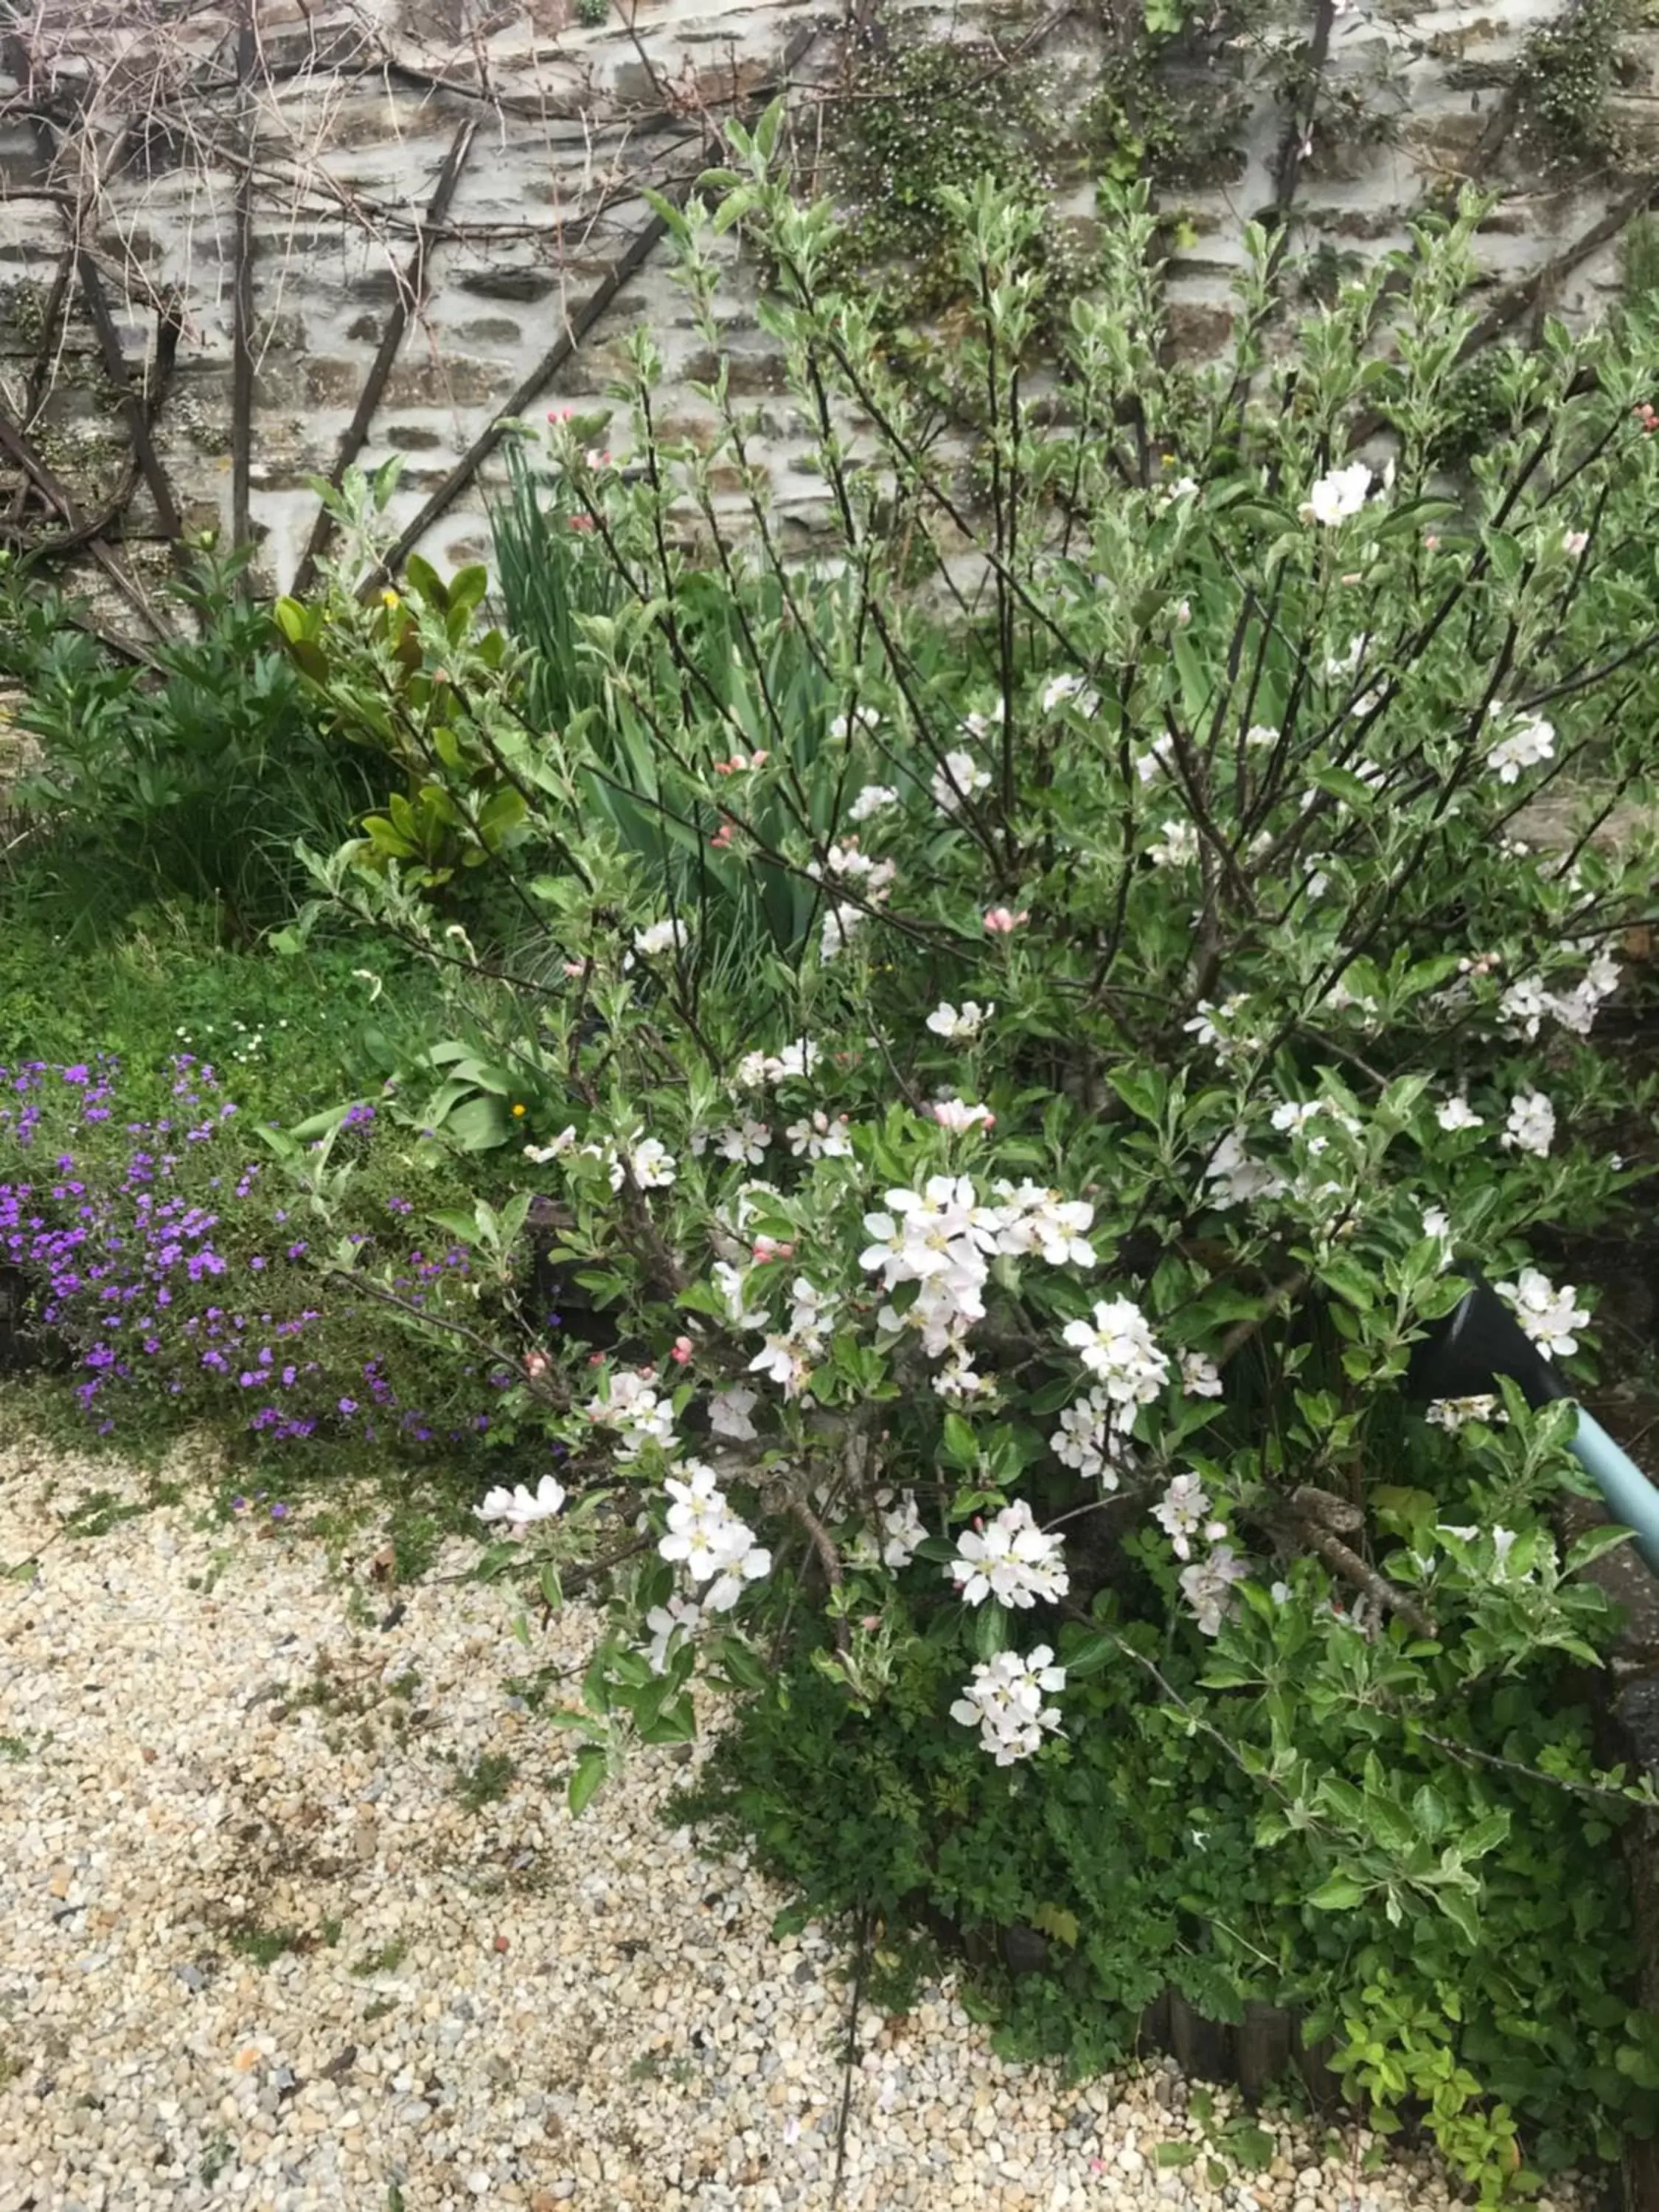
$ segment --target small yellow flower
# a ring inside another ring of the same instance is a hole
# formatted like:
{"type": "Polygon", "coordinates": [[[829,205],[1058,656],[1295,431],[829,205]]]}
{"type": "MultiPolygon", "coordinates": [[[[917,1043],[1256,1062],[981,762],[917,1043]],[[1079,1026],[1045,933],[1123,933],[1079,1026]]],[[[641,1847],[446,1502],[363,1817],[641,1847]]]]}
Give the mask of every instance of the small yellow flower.
{"type": "Polygon", "coordinates": [[[387,586],[380,594],[383,605],[389,609],[396,608],[399,604],[399,594],[394,590],[387,586]]]}
{"type": "Polygon", "coordinates": [[[513,1116],[516,1118],[524,1116],[526,1111],[525,1104],[515,1103],[512,1107],[511,1110],[513,1116]]]}

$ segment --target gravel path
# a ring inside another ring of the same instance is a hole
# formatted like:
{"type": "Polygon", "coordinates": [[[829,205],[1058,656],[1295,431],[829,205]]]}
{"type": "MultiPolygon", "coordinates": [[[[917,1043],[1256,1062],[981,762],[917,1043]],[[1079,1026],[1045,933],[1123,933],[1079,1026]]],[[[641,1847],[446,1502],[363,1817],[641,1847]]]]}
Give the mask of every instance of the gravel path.
{"type": "MultiPolygon", "coordinates": [[[[768,1929],[783,1899],[751,1871],[705,1862],[657,1813],[684,1766],[651,1753],[578,1824],[562,1809],[560,1741],[502,1687],[533,1662],[511,1635],[506,1594],[441,1577],[471,1556],[458,1546],[382,1630],[386,1596],[331,1570],[323,1545],[252,1524],[209,1525],[191,1504],[153,1509],[90,1538],[63,1533],[62,1518],[94,1489],[137,1500],[143,1486],[118,1468],[14,1443],[1,1452],[0,1644],[0,2212],[104,2212],[226,2205],[266,2212],[428,2212],[444,2206],[848,2212],[972,2206],[998,2212],[1235,2206],[1241,2212],[1388,2212],[1448,2201],[1425,2165],[1361,2172],[1368,2136],[1282,2133],[1273,2170],[1248,2177],[1158,2164],[1158,2149],[1188,2135],[1185,2086],[1170,2069],[1069,2090],[1046,2070],[1002,2066],[944,1983],[905,2021],[860,2020],[860,2060],[847,2078],[848,1998],[832,1947],[816,1929],[775,1945],[768,1929]],[[844,2086],[848,2105],[842,2178],[835,2179],[844,2086]]],[[[532,1656],[574,1662],[592,1623],[573,1614],[532,1656]]]]}

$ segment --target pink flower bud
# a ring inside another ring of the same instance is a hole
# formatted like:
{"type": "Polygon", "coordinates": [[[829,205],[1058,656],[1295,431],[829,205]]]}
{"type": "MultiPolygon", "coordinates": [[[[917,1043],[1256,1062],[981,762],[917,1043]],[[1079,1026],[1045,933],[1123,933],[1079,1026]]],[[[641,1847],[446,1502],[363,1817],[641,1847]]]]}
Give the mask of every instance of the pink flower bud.
{"type": "Polygon", "coordinates": [[[547,1355],[539,1350],[532,1350],[526,1353],[523,1363],[526,1373],[533,1379],[538,1379],[548,1373],[550,1364],[547,1355]]]}
{"type": "Polygon", "coordinates": [[[672,1350],[672,1356],[675,1362],[683,1365],[690,1361],[694,1349],[691,1339],[683,1334],[676,1340],[672,1350]]]}
{"type": "Polygon", "coordinates": [[[995,907],[987,911],[984,916],[984,927],[988,933],[997,934],[1007,934],[1030,920],[1029,910],[1022,910],[1017,914],[1006,907],[995,907]]]}

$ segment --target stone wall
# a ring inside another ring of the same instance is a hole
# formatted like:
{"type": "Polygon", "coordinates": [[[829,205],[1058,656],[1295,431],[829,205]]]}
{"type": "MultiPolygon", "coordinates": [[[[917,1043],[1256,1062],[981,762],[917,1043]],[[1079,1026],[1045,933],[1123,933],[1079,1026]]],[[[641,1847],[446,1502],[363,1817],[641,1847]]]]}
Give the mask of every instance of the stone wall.
{"type": "MultiPolygon", "coordinates": [[[[867,7],[847,20],[787,0],[622,0],[595,28],[576,21],[597,0],[376,0],[305,10],[292,0],[248,0],[187,15],[167,0],[40,1],[3,49],[10,74],[0,81],[0,398],[9,471],[0,478],[15,536],[85,534],[133,479],[133,495],[92,552],[143,579],[164,563],[168,493],[184,526],[232,525],[241,503],[269,584],[291,580],[318,511],[306,479],[333,465],[407,274],[434,186],[470,126],[452,199],[425,241],[425,284],[368,428],[362,460],[407,457],[395,515],[408,521],[531,375],[649,220],[640,191],[690,173],[719,118],[787,79],[796,141],[805,155],[834,138],[849,52],[876,20],[867,7]],[[136,465],[131,416],[144,403],[119,386],[122,362],[152,396],[154,465],[136,465]],[[245,456],[238,464],[238,274],[245,265],[245,456]],[[88,264],[120,343],[115,362],[83,281],[88,264]]],[[[1200,353],[1223,339],[1244,220],[1288,207],[1299,252],[1369,258],[1401,243],[1413,210],[1466,177],[1502,193],[1480,242],[1499,311],[1594,313],[1614,281],[1617,235],[1659,163],[1659,112],[1649,82],[1659,35],[1629,33],[1608,112],[1624,143],[1617,158],[1587,169],[1540,140],[1512,87],[1516,57],[1557,12],[1557,0],[1517,0],[1505,15],[1373,0],[1255,0],[1170,49],[1165,76],[1177,91],[1237,102],[1237,127],[1207,182],[1165,186],[1164,200],[1184,218],[1169,285],[1177,343],[1200,353]]],[[[598,403],[627,331],[647,321],[666,361],[671,412],[696,412],[684,385],[709,368],[660,251],[648,255],[529,405],[598,403]]],[[[1109,0],[1077,10],[990,3],[954,11],[949,29],[1042,58],[1054,102],[1080,111],[1121,34],[1109,0]]],[[[782,509],[809,516],[819,489],[794,464],[794,435],[759,337],[739,313],[732,328],[741,381],[763,407],[763,449],[782,509]]],[[[484,471],[430,527],[422,548],[441,564],[477,552],[484,471]]],[[[890,39],[942,20],[909,8],[885,17],[890,39]]],[[[1067,185],[1060,210],[1086,216],[1091,196],[1067,185]]]]}

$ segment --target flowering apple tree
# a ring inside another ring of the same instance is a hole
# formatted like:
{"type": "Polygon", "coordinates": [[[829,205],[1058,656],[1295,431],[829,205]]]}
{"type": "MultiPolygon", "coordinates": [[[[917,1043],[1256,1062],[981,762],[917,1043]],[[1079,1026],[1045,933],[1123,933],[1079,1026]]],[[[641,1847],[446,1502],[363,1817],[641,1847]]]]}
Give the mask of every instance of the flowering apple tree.
{"type": "MultiPolygon", "coordinates": [[[[1152,216],[1121,200],[1048,386],[1030,378],[1042,298],[1030,214],[988,191],[959,209],[975,319],[933,383],[893,370],[866,303],[833,287],[833,214],[793,200],[764,127],[672,228],[691,313],[718,355],[726,240],[739,234],[770,271],[762,309],[830,517],[829,551],[798,558],[724,372],[707,388],[700,434],[659,426],[655,347],[641,333],[599,458],[592,423],[562,422],[526,448],[566,625],[485,655],[429,571],[382,603],[345,574],[307,675],[349,705],[391,669],[449,827],[504,887],[488,924],[363,844],[316,860],[320,902],[423,948],[453,980],[457,1032],[400,1095],[422,1145],[514,1148],[521,1186],[551,1223],[543,1255],[586,1304],[560,1336],[516,1348],[515,1420],[564,1447],[563,1484],[492,1492],[480,1515],[560,1552],[565,1487],[609,1500],[611,1616],[578,1706],[572,1802],[585,1803],[626,1742],[688,1736],[696,1682],[754,1698],[799,1663],[866,1716],[900,1698],[906,1726],[1038,1783],[1076,1756],[1095,1683],[1123,1678],[1259,1790],[1261,1849],[1303,1851],[1310,1905],[1478,1937],[1484,1859],[1507,1832],[1503,1758],[1481,1763],[1492,1686],[1604,1642],[1607,1604],[1553,1525],[1570,1413],[1532,1416],[1511,1389],[1411,1412],[1402,1393],[1412,1346],[1484,1267],[1548,1358],[1593,1347],[1593,1296],[1550,1255],[1617,1208],[1651,1093],[1608,1053],[1651,904],[1648,768],[1659,708],[1650,537],[1659,452],[1644,415],[1656,333],[1641,319],[1501,359],[1498,431],[1462,479],[1448,473],[1474,205],[1282,334],[1262,236],[1239,289],[1234,358],[1207,374],[1165,366],[1152,216]],[[1428,1850],[1419,1793],[1431,1784],[1456,1834],[1428,1850]]],[[[1515,1770],[1619,1796],[1540,1691],[1540,1717],[1501,1739],[1515,1770]]],[[[479,1275],[509,1285],[526,1251],[480,1236],[479,1275]]],[[[1459,2137],[1483,2185],[1515,2140],[1459,2137]]]]}

